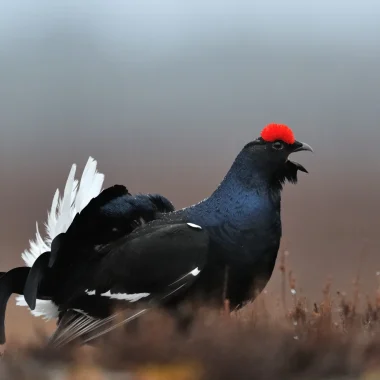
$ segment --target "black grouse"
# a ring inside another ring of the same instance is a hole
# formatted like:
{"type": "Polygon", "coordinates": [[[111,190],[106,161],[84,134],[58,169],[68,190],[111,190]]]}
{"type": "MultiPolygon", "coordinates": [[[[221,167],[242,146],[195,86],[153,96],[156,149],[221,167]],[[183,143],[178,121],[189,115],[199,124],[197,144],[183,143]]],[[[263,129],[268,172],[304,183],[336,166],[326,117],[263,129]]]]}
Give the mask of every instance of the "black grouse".
{"type": "MultiPolygon", "coordinates": [[[[290,128],[280,124],[270,124],[261,131],[261,136],[244,147],[221,183],[211,196],[197,204],[177,211],[167,199],[159,195],[131,195],[124,186],[117,185],[103,191],[77,213],[70,224],[56,233],[51,245],[31,264],[32,268],[15,268],[0,278],[0,316],[5,313],[6,302],[12,292],[25,295],[26,303],[41,314],[43,307],[54,308],[54,316],[59,317],[58,329],[51,339],[56,345],[67,343],[78,337],[90,341],[113,328],[117,313],[113,314],[115,306],[138,309],[135,313],[126,317],[123,324],[154,306],[162,306],[181,317],[177,311],[184,302],[198,302],[219,307],[227,297],[232,308],[237,309],[253,299],[266,285],[273,271],[281,239],[281,190],[286,180],[296,184],[298,170],[308,172],[302,165],[289,160],[289,154],[300,151],[313,151],[309,145],[296,141],[290,128]]],[[[72,209],[73,199],[68,207],[72,209]]]]}

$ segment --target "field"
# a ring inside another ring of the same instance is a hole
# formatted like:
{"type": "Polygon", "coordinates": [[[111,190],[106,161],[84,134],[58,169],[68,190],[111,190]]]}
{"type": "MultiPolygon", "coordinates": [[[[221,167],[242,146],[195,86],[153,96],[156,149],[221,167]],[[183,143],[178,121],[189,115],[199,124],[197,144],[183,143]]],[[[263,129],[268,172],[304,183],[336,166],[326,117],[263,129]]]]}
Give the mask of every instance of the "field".
{"type": "Polygon", "coordinates": [[[10,343],[2,357],[0,368],[0,379],[120,379],[147,380],[176,379],[180,380],[275,379],[326,379],[343,380],[360,379],[365,380],[380,379],[380,341],[378,333],[380,325],[380,289],[374,289],[373,296],[366,299],[360,292],[360,277],[355,278],[352,291],[349,295],[339,293],[333,294],[329,282],[324,285],[321,299],[317,302],[311,302],[299,294],[298,287],[291,271],[286,268],[286,257],[283,253],[278,263],[282,278],[282,287],[278,295],[262,293],[253,304],[247,306],[237,313],[230,313],[227,300],[223,310],[202,310],[191,332],[186,336],[177,334],[169,317],[161,313],[152,311],[141,318],[138,331],[133,333],[117,329],[97,346],[73,347],[57,350],[47,349],[43,346],[47,335],[40,333],[40,342],[31,344],[10,343]]]}

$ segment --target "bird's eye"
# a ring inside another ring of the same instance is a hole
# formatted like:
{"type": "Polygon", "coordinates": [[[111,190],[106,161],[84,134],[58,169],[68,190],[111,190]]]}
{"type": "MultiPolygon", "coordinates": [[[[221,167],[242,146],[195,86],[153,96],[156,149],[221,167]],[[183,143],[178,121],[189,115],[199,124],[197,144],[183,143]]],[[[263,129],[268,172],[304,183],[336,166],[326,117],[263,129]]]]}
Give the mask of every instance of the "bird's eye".
{"type": "Polygon", "coordinates": [[[274,142],[272,145],[273,149],[278,150],[279,150],[283,149],[284,145],[282,142],[278,141],[274,142]]]}

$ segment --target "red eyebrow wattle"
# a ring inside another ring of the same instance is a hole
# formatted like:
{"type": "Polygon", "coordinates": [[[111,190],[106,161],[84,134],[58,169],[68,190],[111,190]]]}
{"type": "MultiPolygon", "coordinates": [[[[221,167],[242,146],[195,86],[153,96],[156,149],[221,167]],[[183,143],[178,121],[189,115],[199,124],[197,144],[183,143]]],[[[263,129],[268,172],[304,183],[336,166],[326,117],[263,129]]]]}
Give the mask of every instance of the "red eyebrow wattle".
{"type": "Polygon", "coordinates": [[[288,144],[292,144],[295,142],[295,138],[293,132],[287,125],[281,124],[271,123],[266,126],[261,132],[261,136],[264,140],[268,142],[272,142],[278,140],[280,140],[288,144]]]}

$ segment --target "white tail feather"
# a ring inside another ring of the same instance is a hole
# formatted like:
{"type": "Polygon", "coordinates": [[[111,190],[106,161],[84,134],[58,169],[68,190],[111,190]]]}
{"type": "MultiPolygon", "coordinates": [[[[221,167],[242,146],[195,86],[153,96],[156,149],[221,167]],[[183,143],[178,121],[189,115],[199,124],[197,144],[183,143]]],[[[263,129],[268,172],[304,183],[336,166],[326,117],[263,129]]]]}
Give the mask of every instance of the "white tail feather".
{"type": "MultiPolygon", "coordinates": [[[[51,208],[48,213],[47,222],[45,223],[46,231],[46,237],[42,239],[38,226],[36,222],[36,234],[35,239],[30,241],[30,245],[29,249],[24,251],[21,256],[27,266],[31,267],[39,256],[43,253],[50,250],[51,244],[54,238],[59,234],[67,231],[74,218],[77,213],[82,211],[92,199],[100,194],[104,180],[104,174],[97,172],[97,161],[90,156],[83,171],[80,182],[75,179],[76,165],[73,164],[68,176],[62,198],[59,197],[59,189],[57,189],[54,195],[51,208]]],[[[37,300],[36,309],[31,313],[34,315],[47,317],[51,314],[53,304],[49,301],[37,300]]],[[[17,296],[17,305],[22,306],[27,306],[23,296],[17,296]]]]}
{"type": "Polygon", "coordinates": [[[37,258],[44,252],[50,249],[50,244],[43,240],[40,234],[38,226],[38,223],[36,223],[36,236],[34,242],[33,240],[29,240],[30,246],[29,250],[24,251],[21,256],[27,266],[31,267],[37,258]]]}
{"type": "Polygon", "coordinates": [[[73,164],[68,177],[65,187],[62,199],[59,200],[57,209],[57,221],[55,226],[54,235],[56,236],[60,233],[65,232],[68,228],[72,221],[71,216],[72,218],[72,206],[76,193],[77,186],[77,182],[74,177],[76,170],[76,166],[77,165],[73,164]]]}
{"type": "Polygon", "coordinates": [[[51,228],[54,228],[57,222],[57,208],[59,200],[59,190],[57,189],[54,195],[50,212],[48,212],[48,216],[47,223],[45,224],[47,235],[47,242],[51,245],[52,240],[50,237],[55,235],[55,231],[51,228]]]}
{"type": "Polygon", "coordinates": [[[89,157],[78,186],[78,181],[74,178],[76,170],[76,164],[72,165],[65,187],[62,199],[59,196],[59,189],[56,190],[52,203],[51,209],[48,213],[47,223],[45,223],[47,236],[43,239],[39,231],[38,224],[36,224],[36,236],[34,241],[30,241],[30,248],[22,253],[22,257],[27,266],[31,267],[36,259],[44,252],[50,250],[52,240],[59,234],[66,231],[72,222],[76,214],[82,211],[93,198],[99,195],[101,191],[104,179],[104,175],[96,171],[97,162],[91,157],[89,157]]]}
{"type": "Polygon", "coordinates": [[[81,181],[79,185],[78,192],[76,196],[74,205],[75,211],[81,210],[88,204],[89,200],[99,195],[100,194],[104,179],[104,175],[100,173],[97,173],[96,168],[97,162],[91,157],[89,157],[82,176],[81,181]]]}

